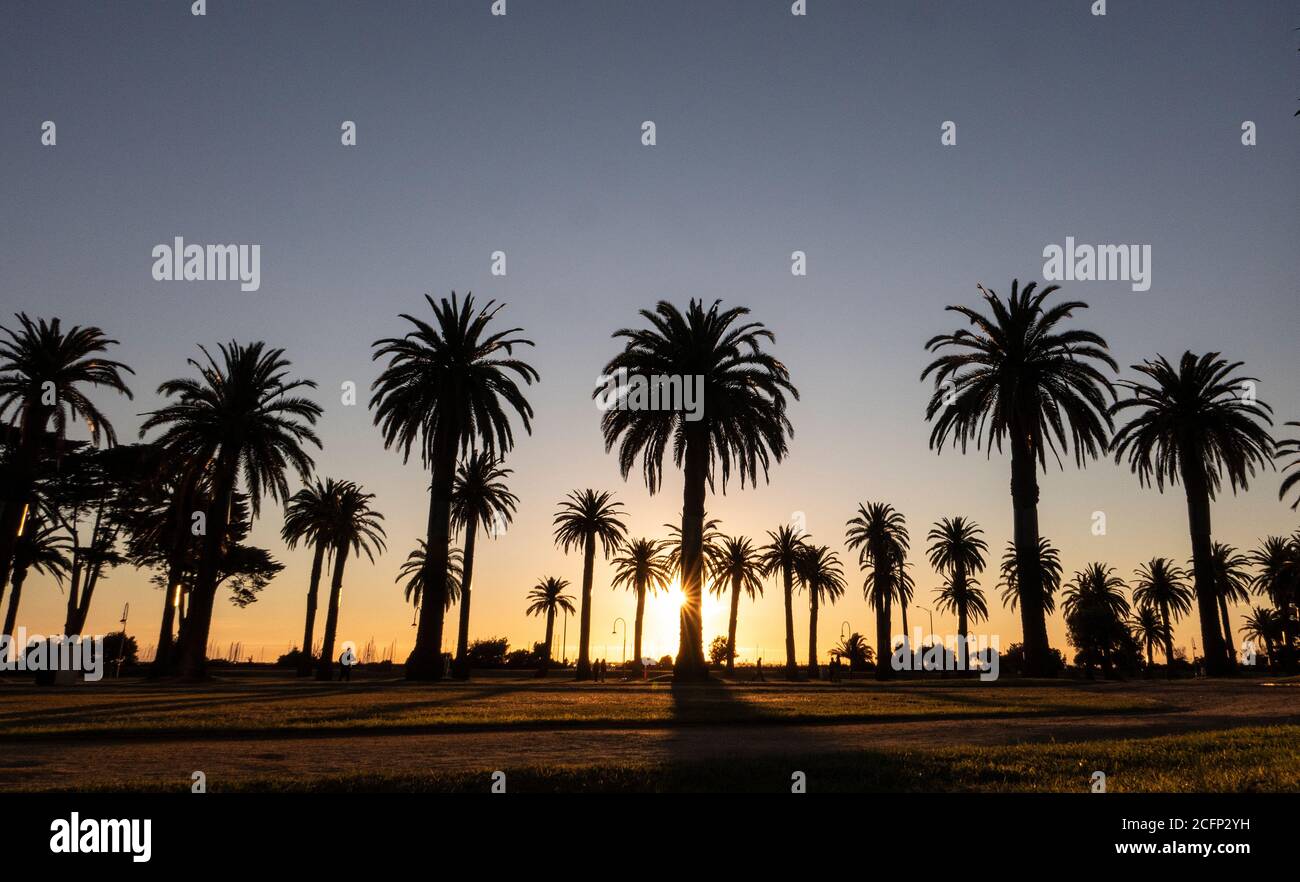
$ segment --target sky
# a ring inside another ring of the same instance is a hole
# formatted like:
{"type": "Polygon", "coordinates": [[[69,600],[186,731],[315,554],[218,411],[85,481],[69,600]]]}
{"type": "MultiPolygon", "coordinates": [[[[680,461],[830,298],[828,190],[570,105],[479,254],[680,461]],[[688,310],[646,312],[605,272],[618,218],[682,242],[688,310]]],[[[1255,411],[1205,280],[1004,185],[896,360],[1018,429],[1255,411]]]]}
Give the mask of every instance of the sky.
{"type": "MultiPolygon", "coordinates": [[[[581,558],[555,548],[550,520],[565,492],[589,487],[616,493],[634,536],[662,537],[682,505],[679,471],[653,497],[604,450],[591,389],[617,345],[610,335],[660,299],[745,305],[777,335],[772,347],[800,391],[789,454],[756,489],[730,486],[707,505],[727,533],[760,538],[802,511],[813,539],[842,553],[850,589],[819,617],[821,660],[843,631],[874,632],[854,555],[843,550],[844,525],[860,501],[887,500],[908,518],[918,590],[909,621],[948,635],[957,624],[932,603],[939,581],[920,553],[931,522],[960,513],[979,522],[997,559],[1012,531],[1008,459],[997,453],[929,450],[924,341],[959,326],[947,304],[978,305],[977,282],[1006,293],[1012,279],[1042,279],[1044,247],[1065,242],[1150,245],[1151,290],[1136,293],[1128,282],[1065,282],[1065,295],[1090,303],[1077,323],[1104,335],[1122,368],[1158,354],[1213,350],[1242,361],[1281,420],[1300,420],[1295,330],[1300,324],[1297,203],[1300,77],[1296,9],[1287,1],[1115,3],[1095,17],[1089,0],[1007,2],[810,0],[802,17],[785,1],[508,0],[506,16],[492,16],[490,0],[380,3],[209,0],[201,17],[185,1],[104,3],[19,0],[0,14],[0,324],[19,311],[102,327],[134,370],[134,400],[95,396],[124,439],[133,439],[161,381],[186,373],[199,344],[262,339],[285,350],[295,375],[319,382],[319,474],[355,480],[377,495],[391,547],[374,565],[353,558],[343,590],[339,638],[408,652],[415,634],[395,573],[424,528],[428,474],[385,448],[365,406],[374,340],[406,331],[398,313],[428,314],[424,293],[503,300],[502,320],[537,342],[526,356],[542,376],[529,393],[537,420],[507,459],[519,514],[504,537],[478,543],[471,638],[505,636],[515,648],[543,639],[544,621],[524,616],[527,589],[551,574],[581,587],[581,558]],[[152,249],[180,235],[188,242],[261,244],[261,284],[154,281],[152,249]],[[793,251],[807,253],[807,275],[791,274],[793,251]],[[341,402],[346,382],[364,390],[354,407],[341,402]],[[341,144],[342,122],[356,123],[356,146],[341,144]],[[506,276],[490,273],[494,251],[506,252],[506,276]],[[57,124],[55,146],[41,144],[45,120],[57,124]],[[656,144],[642,145],[642,122],[655,122],[656,144]],[[956,123],[956,144],[941,144],[944,122],[956,123]],[[1254,122],[1256,144],[1242,145],[1243,122],[1254,122]]],[[[1126,468],[1105,460],[1041,475],[1040,529],[1060,547],[1067,574],[1101,559],[1126,577],[1151,556],[1191,556],[1182,491],[1142,489],[1126,468]],[[1106,513],[1106,535],[1093,535],[1094,512],[1106,513]]],[[[252,537],[287,566],[253,606],[241,610],[219,598],[212,639],[268,661],[300,640],[310,555],[282,547],[279,508],[269,501],[252,537]]],[[[1246,493],[1214,504],[1215,538],[1245,547],[1297,527],[1297,514],[1277,499],[1278,475],[1266,471],[1246,493]]],[[[143,573],[122,567],[99,586],[86,631],[115,631],[125,603],[142,651],[154,645],[163,598],[143,573]]],[[[593,591],[593,655],[619,661],[635,601],[598,560],[593,591]]],[[[741,602],[737,643],[741,660],[782,655],[781,590],[770,582],[763,599],[741,602]]],[[[29,579],[18,621],[32,633],[58,633],[64,602],[54,581],[29,579]]],[[[647,610],[646,654],[676,652],[676,609],[660,597],[647,610]]],[[[983,577],[992,617],[975,631],[1019,642],[1019,617],[1000,607],[995,574],[983,577]]],[[[705,642],[726,631],[726,600],[705,602],[705,642]]],[[[795,599],[798,656],[807,657],[807,598],[795,599]]],[[[1175,646],[1200,642],[1194,614],[1176,627],[1175,646]]],[[[1061,616],[1048,620],[1052,645],[1066,649],[1061,616]]],[[[567,656],[576,654],[576,620],[567,628],[567,656]]]]}

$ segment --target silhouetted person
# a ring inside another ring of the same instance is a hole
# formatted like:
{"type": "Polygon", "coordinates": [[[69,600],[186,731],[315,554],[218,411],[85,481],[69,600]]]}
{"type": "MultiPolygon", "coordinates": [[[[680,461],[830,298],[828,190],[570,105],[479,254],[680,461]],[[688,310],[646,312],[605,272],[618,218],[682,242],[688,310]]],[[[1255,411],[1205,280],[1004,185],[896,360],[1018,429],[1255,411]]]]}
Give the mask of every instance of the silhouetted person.
{"type": "Polygon", "coordinates": [[[356,659],[350,649],[344,649],[339,658],[340,672],[340,681],[350,681],[351,668],[356,659]]]}
{"type": "Polygon", "coordinates": [[[760,682],[764,681],[762,669],[762,659],[758,657],[756,665],[756,680],[760,682]]]}

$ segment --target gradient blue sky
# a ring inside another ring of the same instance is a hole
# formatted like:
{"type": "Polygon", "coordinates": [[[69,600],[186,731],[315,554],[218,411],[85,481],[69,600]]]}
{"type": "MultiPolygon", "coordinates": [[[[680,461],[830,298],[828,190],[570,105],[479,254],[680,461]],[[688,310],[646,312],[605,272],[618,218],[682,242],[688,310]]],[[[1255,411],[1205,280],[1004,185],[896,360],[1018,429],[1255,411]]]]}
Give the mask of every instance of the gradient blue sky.
{"type": "MultiPolygon", "coordinates": [[[[422,293],[467,292],[508,301],[505,317],[535,340],[537,426],[509,459],[522,508],[508,536],[479,546],[472,636],[505,635],[517,646],[542,638],[542,622],[523,617],[523,594],[543,574],[580,582],[581,562],[551,545],[554,504],[570,488],[613,489],[628,506],[633,534],[660,535],[681,504],[678,474],[653,499],[604,452],[590,390],[620,328],[658,299],[716,298],[747,305],[778,334],[775,347],[800,390],[791,455],[763,486],[710,501],[725,530],[757,537],[803,510],[814,538],[840,549],[844,523],[860,500],[888,499],[908,517],[916,546],[935,518],[962,513],[979,521],[999,555],[1011,529],[1006,460],[927,451],[923,341],[956,325],[945,304],[975,302],[977,281],[1004,292],[1012,278],[1039,278],[1044,245],[1065,241],[1151,244],[1154,284],[1142,295],[1122,283],[1071,283],[1066,293],[1092,303],[1081,322],[1106,336],[1119,362],[1214,348],[1245,362],[1281,419],[1300,419],[1295,330],[1300,323],[1296,250],[1300,72],[1293,2],[1112,2],[1107,17],[1089,15],[1090,2],[810,2],[807,17],[791,17],[788,2],[510,2],[507,17],[491,17],[488,2],[209,2],[205,18],[174,2],[9,2],[0,13],[0,309],[102,325],[137,371],[134,403],[99,396],[123,436],[132,438],[160,380],[183,372],[198,343],[261,338],[286,349],[298,373],[320,382],[322,473],[356,480],[377,492],[393,547],[375,566],[351,563],[339,637],[409,648],[414,632],[393,576],[424,524],[426,475],[384,450],[365,408],[340,405],[340,383],[374,379],[369,343],[404,330],[396,313],[424,309],[422,293]],[[150,249],[178,235],[190,241],[262,244],[262,289],[253,294],[222,283],[154,283],[150,249]],[[358,147],[339,145],[341,121],[357,121],[358,147]],[[809,276],[790,276],[792,250],[808,252],[809,276]],[[490,276],[489,254],[507,251],[509,276],[490,276]],[[58,147],[40,146],[41,121],[58,123],[58,147]],[[657,122],[658,146],[640,146],[641,121],[657,122]],[[942,121],[958,123],[958,146],[940,146],[942,121]],[[1258,146],[1240,145],[1242,120],[1258,124],[1258,146]]],[[[1106,462],[1043,476],[1041,527],[1062,549],[1067,572],[1104,559],[1126,576],[1151,555],[1188,556],[1183,496],[1140,489],[1127,470],[1106,462]],[[1108,535],[1091,535],[1093,511],[1108,513],[1108,535]]],[[[308,558],[281,548],[274,506],[254,534],[289,566],[250,609],[219,603],[213,638],[271,656],[299,637],[308,558]]],[[[1243,546],[1297,524],[1267,473],[1247,495],[1217,503],[1215,537],[1243,546]]],[[[128,600],[142,648],[153,643],[162,599],[141,574],[122,568],[100,587],[88,628],[110,629],[128,600]]],[[[782,634],[779,590],[741,606],[740,654],[776,658],[782,634]]],[[[595,654],[619,658],[619,638],[604,636],[634,606],[598,566],[594,607],[595,654]]],[[[869,612],[850,556],[850,593],[821,617],[823,654],[843,622],[869,633],[869,612]]],[[[19,621],[35,632],[59,627],[61,598],[52,581],[31,580],[19,621]]],[[[676,648],[672,609],[653,606],[646,641],[656,655],[676,648]]],[[[1018,641],[1019,620],[998,607],[984,630],[1018,641]]],[[[917,552],[918,603],[930,606],[937,581],[917,552]]],[[[705,635],[725,632],[725,609],[709,607],[705,635]]],[[[800,656],[806,653],[806,610],[796,617],[800,656]]],[[[1175,643],[1189,647],[1195,619],[1180,626],[1175,643]]],[[[1060,617],[1049,623],[1054,645],[1065,645],[1060,617]]]]}

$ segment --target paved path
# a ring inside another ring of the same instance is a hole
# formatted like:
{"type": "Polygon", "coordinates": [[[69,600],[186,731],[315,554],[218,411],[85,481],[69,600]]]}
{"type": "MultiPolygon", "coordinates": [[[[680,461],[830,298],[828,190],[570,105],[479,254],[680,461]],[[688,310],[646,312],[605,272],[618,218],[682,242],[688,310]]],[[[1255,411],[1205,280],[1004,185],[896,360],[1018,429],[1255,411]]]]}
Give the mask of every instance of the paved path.
{"type": "Polygon", "coordinates": [[[1178,708],[1173,711],[1044,717],[999,717],[868,723],[699,725],[637,729],[594,728],[418,734],[317,735],[309,738],[277,736],[208,740],[93,740],[57,739],[11,743],[0,749],[0,788],[15,786],[77,790],[88,781],[103,783],[118,779],[188,782],[193,770],[203,770],[210,781],[285,775],[304,777],[362,773],[388,774],[505,769],[533,766],[624,764],[721,757],[790,756],[879,748],[999,744],[1140,737],[1252,725],[1300,723],[1300,686],[1265,686],[1257,682],[1167,685],[1150,683],[1115,685],[1113,689],[1158,699],[1178,708]]]}

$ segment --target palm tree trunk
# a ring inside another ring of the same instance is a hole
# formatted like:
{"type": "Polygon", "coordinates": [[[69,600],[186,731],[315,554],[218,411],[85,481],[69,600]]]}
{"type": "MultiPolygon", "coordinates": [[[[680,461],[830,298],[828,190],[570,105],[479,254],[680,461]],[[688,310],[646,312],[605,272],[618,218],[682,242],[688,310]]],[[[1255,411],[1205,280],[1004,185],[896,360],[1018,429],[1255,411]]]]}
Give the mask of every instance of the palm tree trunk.
{"type": "Polygon", "coordinates": [[[537,674],[540,677],[546,677],[549,670],[551,656],[551,645],[553,640],[554,622],[554,609],[547,609],[546,626],[545,645],[542,664],[537,674]]]}
{"type": "Polygon", "coordinates": [[[415,645],[405,664],[406,679],[425,681],[440,681],[444,675],[442,648],[449,560],[451,494],[456,460],[456,439],[441,421],[433,439],[432,476],[426,540],[426,558],[423,572],[424,592],[415,645]]]}
{"type": "Polygon", "coordinates": [[[239,453],[232,448],[222,452],[215,469],[216,486],[207,514],[203,546],[195,582],[186,616],[185,633],[180,659],[182,675],[187,679],[204,679],[207,673],[206,652],[222,554],[228,528],[229,518],[237,476],[239,453]]]}
{"type": "Polygon", "coordinates": [[[786,679],[793,680],[797,677],[797,664],[795,654],[795,643],[792,606],[793,584],[793,575],[791,566],[787,564],[782,569],[785,616],[786,679]]]}
{"type": "Polygon", "coordinates": [[[1148,638],[1146,640],[1146,651],[1148,666],[1148,671],[1150,671],[1153,667],[1152,639],[1148,638]]]}
{"type": "Polygon", "coordinates": [[[576,664],[575,680],[591,680],[591,666],[589,654],[590,637],[591,597],[594,570],[595,536],[589,533],[586,537],[584,545],[584,562],[582,595],[581,599],[579,656],[576,664]]]}
{"type": "Polygon", "coordinates": [[[708,678],[708,668],[704,657],[702,621],[703,561],[703,532],[708,456],[708,437],[703,433],[704,422],[689,423],[683,466],[684,478],[680,565],[684,599],[680,615],[679,649],[674,666],[674,681],[700,681],[708,678]]]}
{"type": "Polygon", "coordinates": [[[636,584],[637,603],[634,630],[634,645],[635,667],[639,671],[642,667],[642,641],[643,623],[646,594],[646,587],[643,581],[638,580],[636,584]]]}
{"type": "Polygon", "coordinates": [[[187,556],[192,536],[190,519],[195,486],[201,467],[192,465],[186,471],[173,497],[172,506],[172,528],[168,558],[167,590],[155,657],[150,669],[149,678],[154,679],[171,673],[176,613],[182,593],[182,582],[186,573],[187,556]]]}
{"type": "Polygon", "coordinates": [[[737,626],[738,610],[741,588],[741,579],[738,575],[733,578],[733,586],[730,611],[727,648],[728,653],[726,663],[726,670],[729,675],[734,673],[735,641],[737,626]]]}
{"type": "Polygon", "coordinates": [[[477,520],[471,517],[466,526],[463,554],[463,563],[456,662],[456,675],[458,679],[468,680],[470,676],[470,669],[467,652],[472,578],[475,548],[477,520]]]}
{"type": "Polygon", "coordinates": [[[1161,611],[1163,627],[1163,636],[1166,659],[1167,677],[1172,677],[1173,651],[1168,601],[1161,602],[1161,611]]]}
{"type": "MultiPolygon", "coordinates": [[[[893,586],[883,587],[875,585],[877,649],[876,680],[893,679],[892,660],[891,611],[892,613],[893,586]]],[[[875,546],[872,550],[873,566],[878,567],[873,573],[873,580],[879,571],[880,562],[889,560],[887,550],[875,546]]],[[[892,575],[885,577],[892,579],[892,575]]]]}
{"type": "MultiPolygon", "coordinates": [[[[316,680],[328,681],[333,679],[333,656],[338,620],[339,602],[343,580],[343,574],[349,550],[348,544],[343,544],[335,548],[333,576],[331,582],[321,656],[316,667],[316,680]]],[[[423,603],[442,602],[439,598],[429,596],[429,587],[426,583],[423,603]]]]}
{"type": "MultiPolygon", "coordinates": [[[[3,629],[0,633],[13,637],[16,623],[16,617],[24,582],[29,568],[19,561],[15,562],[8,607],[4,621],[3,629]]],[[[20,657],[26,648],[21,646],[14,646],[12,651],[16,651],[20,657]]]]}
{"type": "Polygon", "coordinates": [[[4,511],[0,517],[0,598],[13,576],[16,580],[15,553],[17,548],[18,530],[25,512],[35,504],[34,486],[40,457],[41,438],[49,421],[51,407],[42,403],[41,393],[33,392],[26,396],[21,409],[23,417],[19,430],[19,442],[10,463],[11,469],[2,501],[4,511]]]}
{"type": "Polygon", "coordinates": [[[311,651],[314,635],[314,623],[318,601],[318,592],[327,545],[324,540],[318,540],[314,554],[307,597],[305,623],[301,654],[297,670],[297,676],[301,677],[310,675],[312,670],[312,660],[311,651]]]}
{"type": "Polygon", "coordinates": [[[1191,463],[1199,461],[1186,454],[1182,460],[1182,476],[1187,498],[1189,526],[1193,557],[1193,573],[1202,637],[1206,673],[1211,677],[1227,674],[1226,649],[1218,618],[1213,560],[1210,504],[1207,481],[1202,468],[1191,463]]]}
{"type": "Polygon", "coordinates": [[[819,667],[817,659],[817,637],[819,602],[819,592],[811,587],[809,591],[810,597],[809,653],[807,671],[810,679],[819,679],[819,667]]]}
{"type": "Polygon", "coordinates": [[[1219,609],[1222,617],[1227,664],[1231,670],[1236,668],[1236,652],[1232,636],[1232,631],[1227,603],[1225,594],[1220,594],[1218,600],[1219,609]]]}
{"type": "Polygon", "coordinates": [[[1047,634],[1043,596],[1043,584],[1039,558],[1039,531],[1037,507],[1040,495],[1036,472],[1037,464],[1025,434],[1013,426],[1012,432],[1011,477],[1017,576],[1026,676],[1045,677],[1049,672],[1050,645],[1047,634]]]}

